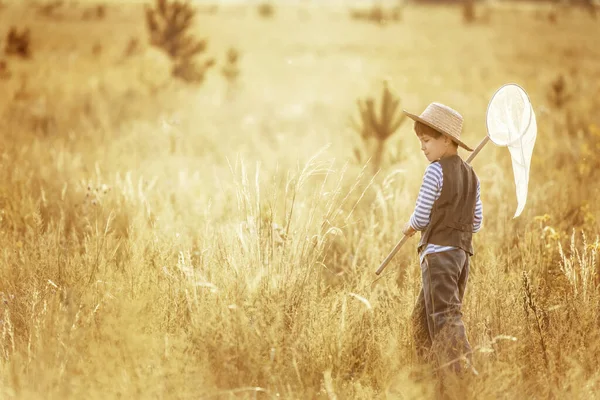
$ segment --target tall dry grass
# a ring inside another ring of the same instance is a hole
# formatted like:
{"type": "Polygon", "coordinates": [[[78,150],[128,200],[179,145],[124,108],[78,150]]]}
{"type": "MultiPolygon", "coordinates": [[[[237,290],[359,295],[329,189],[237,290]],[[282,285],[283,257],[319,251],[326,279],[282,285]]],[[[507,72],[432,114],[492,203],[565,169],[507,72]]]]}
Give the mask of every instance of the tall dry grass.
{"type": "Polygon", "coordinates": [[[226,8],[199,18],[201,32],[210,34],[215,48],[239,47],[244,52],[239,93],[233,100],[224,95],[227,86],[214,75],[198,90],[168,80],[168,61],[144,47],[142,54],[121,58],[131,37],[143,37],[142,7],[108,8],[106,21],[86,23],[87,35],[71,35],[78,21],[49,22],[11,4],[0,15],[35,24],[32,62],[8,60],[14,77],[2,83],[0,187],[0,398],[430,398],[435,392],[434,380],[416,380],[409,317],[420,286],[420,273],[413,241],[403,248],[379,280],[373,272],[395,244],[412,210],[425,163],[408,125],[389,141],[387,165],[373,178],[367,166],[352,162],[354,132],[344,124],[354,107],[354,99],[379,86],[382,75],[388,75],[411,110],[436,100],[451,104],[465,114],[467,140],[474,144],[484,133],[483,117],[489,95],[506,80],[519,81],[530,93],[538,115],[539,134],[533,160],[527,211],[512,221],[515,204],[508,152],[488,146],[473,163],[481,180],[486,226],[477,236],[464,314],[479,374],[449,389],[456,398],[593,398],[600,389],[598,319],[598,193],[596,153],[600,142],[597,50],[588,32],[599,27],[575,13],[559,31],[525,11],[464,28],[459,9],[406,7],[403,22],[383,28],[351,22],[344,9],[310,10],[296,33],[279,34],[299,19],[296,11],[280,7],[269,21],[258,18],[254,9],[226,8]],[[557,74],[566,74],[574,99],[557,108],[548,93],[557,74]],[[105,50],[93,59],[93,44],[100,42],[105,50]]]}

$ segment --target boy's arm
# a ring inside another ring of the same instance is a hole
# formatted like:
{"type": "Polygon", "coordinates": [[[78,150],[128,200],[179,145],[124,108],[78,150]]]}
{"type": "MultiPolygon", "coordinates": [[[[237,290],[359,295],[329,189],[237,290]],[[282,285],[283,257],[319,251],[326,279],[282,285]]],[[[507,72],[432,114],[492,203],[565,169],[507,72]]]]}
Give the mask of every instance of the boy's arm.
{"type": "Polygon", "coordinates": [[[483,217],[483,208],[482,203],[480,197],[480,184],[478,179],[477,182],[476,203],[474,215],[473,233],[477,232],[481,229],[482,225],[483,217]]]}
{"type": "Polygon", "coordinates": [[[441,164],[438,162],[434,162],[428,166],[425,172],[420,190],[418,196],[415,209],[409,220],[410,227],[415,231],[422,231],[426,229],[429,224],[432,209],[434,202],[440,197],[443,180],[443,176],[441,164]]]}

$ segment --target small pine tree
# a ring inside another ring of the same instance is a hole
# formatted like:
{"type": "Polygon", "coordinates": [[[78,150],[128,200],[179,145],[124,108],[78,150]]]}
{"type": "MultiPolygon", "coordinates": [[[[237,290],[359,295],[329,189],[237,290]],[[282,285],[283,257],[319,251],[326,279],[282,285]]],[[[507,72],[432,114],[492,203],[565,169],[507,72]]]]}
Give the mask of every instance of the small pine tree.
{"type": "MultiPolygon", "coordinates": [[[[380,169],[386,140],[399,128],[406,116],[399,111],[399,107],[400,99],[391,90],[387,81],[384,81],[382,94],[380,104],[380,112],[376,113],[375,100],[371,97],[357,100],[360,121],[351,120],[353,126],[355,130],[360,136],[367,150],[372,147],[371,143],[375,140],[375,147],[372,151],[372,163],[373,173],[380,169]]],[[[360,156],[361,152],[359,148],[355,148],[355,153],[360,162],[362,161],[360,156]]]]}
{"type": "Polygon", "coordinates": [[[194,62],[194,57],[206,51],[207,40],[199,40],[189,35],[189,31],[192,26],[196,11],[192,8],[188,2],[164,0],[156,0],[155,8],[146,7],[146,21],[148,30],[150,34],[150,44],[157,47],[166,52],[173,62],[172,75],[185,81],[199,83],[203,81],[207,70],[214,65],[214,59],[209,59],[201,63],[194,62]]]}

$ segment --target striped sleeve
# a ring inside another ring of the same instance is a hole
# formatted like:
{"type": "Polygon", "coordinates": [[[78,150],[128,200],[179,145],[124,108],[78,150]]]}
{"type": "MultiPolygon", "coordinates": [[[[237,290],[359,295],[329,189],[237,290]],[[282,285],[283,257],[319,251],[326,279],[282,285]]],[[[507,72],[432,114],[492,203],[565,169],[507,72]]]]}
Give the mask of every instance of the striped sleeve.
{"type": "Polygon", "coordinates": [[[432,208],[435,201],[440,197],[443,181],[443,174],[441,164],[438,162],[434,162],[428,166],[425,172],[423,180],[418,196],[415,209],[409,221],[411,227],[417,231],[422,231],[426,229],[429,224],[432,208]]]}
{"type": "Polygon", "coordinates": [[[480,196],[480,184],[478,179],[477,181],[476,204],[475,208],[474,217],[473,231],[474,233],[478,232],[481,228],[482,227],[483,215],[483,208],[480,196]]]}

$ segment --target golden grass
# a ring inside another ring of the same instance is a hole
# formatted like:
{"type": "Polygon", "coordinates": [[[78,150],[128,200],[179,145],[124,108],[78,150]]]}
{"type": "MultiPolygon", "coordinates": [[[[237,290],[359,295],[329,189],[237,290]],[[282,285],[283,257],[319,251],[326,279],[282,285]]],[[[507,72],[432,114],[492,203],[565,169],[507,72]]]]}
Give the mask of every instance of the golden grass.
{"type": "Polygon", "coordinates": [[[508,152],[488,145],[473,162],[481,181],[486,226],[477,236],[464,316],[480,374],[451,389],[456,398],[592,398],[600,389],[600,360],[598,270],[598,181],[600,52],[593,42],[600,32],[599,23],[576,9],[552,25],[533,10],[497,10],[488,22],[463,27],[458,8],[407,7],[401,23],[381,27],[351,20],[346,8],[277,8],[273,19],[260,19],[254,6],[222,7],[215,14],[199,14],[197,35],[210,37],[209,52],[222,61],[229,47],[240,49],[240,85],[233,98],[226,97],[226,82],[215,71],[199,89],[168,80],[169,61],[145,44],[139,54],[122,57],[132,36],[146,42],[140,5],[108,6],[105,20],[90,22],[67,16],[58,23],[35,15],[30,8],[9,4],[0,11],[1,27],[14,18],[32,27],[33,61],[7,60],[12,77],[0,82],[0,249],[0,398],[357,398],[430,398],[436,389],[433,380],[416,381],[409,318],[421,282],[414,240],[401,250],[378,281],[373,273],[401,235],[401,228],[410,215],[426,162],[408,123],[389,140],[385,166],[375,178],[367,167],[353,161],[352,150],[359,138],[346,123],[358,97],[379,92],[382,78],[389,78],[407,108],[418,111],[432,101],[446,102],[465,115],[465,141],[475,145],[485,133],[484,117],[488,99],[500,85],[512,80],[527,88],[537,112],[539,131],[532,167],[527,208],[520,218],[511,220],[516,205],[508,152]],[[546,94],[561,73],[573,98],[560,110],[551,104],[546,94]]]}

